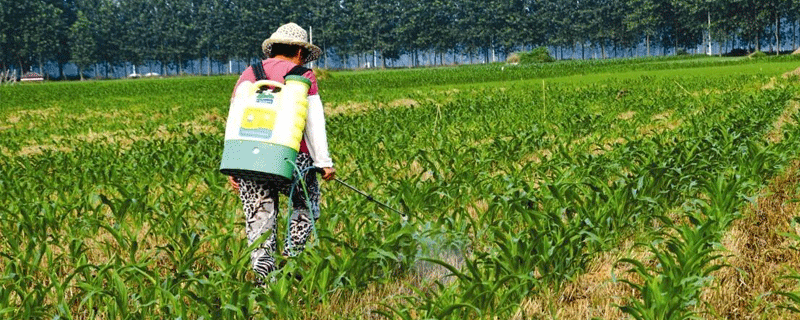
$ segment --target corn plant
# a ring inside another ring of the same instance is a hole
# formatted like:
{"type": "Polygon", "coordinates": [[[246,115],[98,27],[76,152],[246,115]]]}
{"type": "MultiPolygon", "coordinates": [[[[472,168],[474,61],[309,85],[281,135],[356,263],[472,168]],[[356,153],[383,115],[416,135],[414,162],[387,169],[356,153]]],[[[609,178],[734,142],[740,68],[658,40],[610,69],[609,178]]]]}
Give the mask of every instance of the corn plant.
{"type": "Polygon", "coordinates": [[[285,266],[266,287],[254,287],[239,198],[228,189],[225,176],[218,173],[224,118],[235,77],[217,77],[49,84],[0,88],[0,204],[0,313],[5,318],[349,318],[370,316],[336,314],[335,298],[358,297],[366,287],[403,287],[404,295],[384,298],[375,313],[389,318],[512,318],[521,301],[574,280],[598,254],[616,248],[622,239],[634,237],[652,245],[652,254],[665,262],[655,268],[645,263],[631,269],[650,285],[637,290],[648,298],[631,300],[627,311],[645,317],[671,306],[674,317],[693,316],[699,290],[713,273],[718,253],[714,244],[756,186],[797,156],[797,127],[786,124],[781,144],[766,143],[763,136],[776,116],[796,97],[797,84],[786,81],[767,91],[754,89],[767,78],[797,62],[788,58],[758,61],[717,59],[565,62],[544,66],[465,66],[441,69],[342,72],[319,84],[328,110],[329,141],[341,177],[410,215],[407,221],[335,184],[323,184],[324,204],[316,232],[303,255],[287,260],[285,266]],[[691,225],[672,225],[666,230],[651,230],[654,219],[668,226],[675,208],[685,208],[691,225]],[[392,104],[396,99],[415,100],[409,106],[392,104]],[[737,73],[717,75],[719,65],[737,73]],[[677,298],[665,301],[662,293],[674,291],[677,298]],[[322,316],[308,310],[333,310],[322,316]]]}

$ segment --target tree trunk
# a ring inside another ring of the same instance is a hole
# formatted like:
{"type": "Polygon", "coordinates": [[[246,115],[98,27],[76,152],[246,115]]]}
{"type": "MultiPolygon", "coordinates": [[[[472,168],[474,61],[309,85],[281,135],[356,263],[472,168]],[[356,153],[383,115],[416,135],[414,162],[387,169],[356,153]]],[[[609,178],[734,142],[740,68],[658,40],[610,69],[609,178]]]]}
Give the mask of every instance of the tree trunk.
{"type": "Polygon", "coordinates": [[[674,55],[677,55],[678,51],[678,45],[679,43],[677,35],[676,36],[674,44],[674,55]]]}
{"type": "Polygon", "coordinates": [[[49,74],[47,74],[44,72],[43,65],[43,59],[41,55],[40,55],[38,60],[39,64],[39,70],[43,78],[49,80],[49,74]]]}
{"type": "Polygon", "coordinates": [[[575,57],[576,51],[577,53],[577,49],[578,43],[577,42],[573,42],[571,43],[570,52],[570,59],[576,59],[575,57]]]}
{"type": "Polygon", "coordinates": [[[755,50],[756,52],[760,51],[760,36],[757,32],[756,37],[755,46],[755,50]]]}
{"type": "Polygon", "coordinates": [[[583,42],[580,43],[581,49],[582,60],[585,60],[586,59],[585,52],[585,46],[583,42]]]}
{"type": "Polygon", "coordinates": [[[775,24],[775,28],[776,48],[776,55],[780,55],[781,46],[780,41],[780,25],[779,18],[776,13],[775,24]]]}
{"type": "Polygon", "coordinates": [[[601,59],[605,59],[606,57],[605,49],[603,44],[601,44],[603,43],[599,44],[601,52],[601,59]]]}

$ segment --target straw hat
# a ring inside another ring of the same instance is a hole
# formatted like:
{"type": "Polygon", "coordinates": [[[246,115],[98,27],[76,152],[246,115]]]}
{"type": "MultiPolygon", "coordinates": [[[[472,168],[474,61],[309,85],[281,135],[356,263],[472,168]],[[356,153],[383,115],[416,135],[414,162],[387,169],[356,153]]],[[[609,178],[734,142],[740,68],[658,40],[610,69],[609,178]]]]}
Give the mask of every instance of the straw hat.
{"type": "Polygon", "coordinates": [[[293,45],[297,45],[305,48],[309,52],[304,62],[307,63],[317,59],[321,56],[322,50],[318,47],[308,42],[308,34],[304,29],[295,23],[288,23],[281,26],[267,39],[262,44],[262,50],[268,57],[271,51],[272,44],[276,43],[293,45]]]}

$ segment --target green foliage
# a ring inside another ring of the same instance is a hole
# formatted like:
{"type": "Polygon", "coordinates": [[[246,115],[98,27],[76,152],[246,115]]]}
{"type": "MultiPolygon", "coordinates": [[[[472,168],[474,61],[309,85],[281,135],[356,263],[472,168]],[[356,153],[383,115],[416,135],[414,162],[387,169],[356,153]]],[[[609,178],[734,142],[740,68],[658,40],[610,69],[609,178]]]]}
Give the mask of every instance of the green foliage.
{"type": "Polygon", "coordinates": [[[72,60],[79,68],[78,72],[81,79],[83,79],[83,71],[93,63],[97,48],[95,40],[91,35],[90,22],[83,12],[79,10],[77,19],[74,24],[70,27],[70,42],[72,50],[72,60]]]}
{"type": "Polygon", "coordinates": [[[539,63],[543,63],[554,62],[555,60],[550,54],[548,49],[545,47],[539,47],[527,52],[520,52],[516,53],[519,57],[519,62],[524,64],[539,63]]]}
{"type": "Polygon", "coordinates": [[[749,58],[754,59],[758,59],[763,58],[767,56],[766,53],[765,53],[761,51],[757,51],[748,55],[749,58]]]}
{"type": "Polygon", "coordinates": [[[507,57],[506,62],[510,64],[519,64],[520,62],[520,55],[517,53],[512,53],[507,57]]]}
{"type": "Polygon", "coordinates": [[[322,318],[365,318],[372,316],[338,308],[341,297],[361,297],[367,289],[406,286],[401,297],[383,297],[375,313],[390,318],[419,319],[512,318],[518,311],[522,300],[573,280],[595,256],[638,234],[660,265],[625,259],[642,281],[629,283],[642,296],[629,300],[622,310],[637,318],[698,317],[694,308],[702,303],[698,294],[719,266],[718,239],[760,183],[797,155],[798,127],[786,125],[782,143],[766,143],[764,135],[797,92],[797,83],[778,79],[774,90],[755,89],[792,61],[766,59],[760,61],[671,58],[636,61],[571,62],[510,67],[497,65],[355,73],[338,71],[320,82],[327,108],[335,109],[352,101],[377,104],[399,98],[415,99],[416,107],[387,107],[329,116],[329,140],[340,177],[409,214],[408,222],[334,183],[322,185],[325,199],[316,235],[304,253],[290,260],[265,289],[253,287],[239,199],[226,188],[226,178],[217,171],[222,147],[224,118],[235,77],[214,77],[48,84],[0,88],[0,138],[5,142],[0,150],[0,233],[10,236],[0,239],[0,313],[9,318],[322,318]],[[688,224],[671,224],[667,215],[682,207],[688,224]],[[667,227],[652,230],[654,220],[667,227]]]}
{"type": "Polygon", "coordinates": [[[35,1],[1,0],[0,5],[0,68],[29,69],[53,61],[61,66],[70,61],[82,66],[96,65],[111,68],[160,63],[162,68],[175,67],[178,74],[183,74],[189,61],[202,60],[202,73],[217,73],[206,60],[225,63],[234,57],[240,61],[250,61],[261,56],[259,44],[281,24],[291,20],[313,31],[313,40],[327,52],[320,62],[328,66],[353,67],[352,59],[362,66],[365,60],[375,59],[377,66],[396,66],[405,53],[411,66],[445,64],[450,53],[459,64],[466,60],[458,56],[469,56],[469,63],[492,61],[496,52],[507,53],[531,46],[549,46],[581,52],[580,57],[585,60],[584,49],[600,51],[600,57],[619,56],[645,42],[648,55],[673,49],[683,52],[706,42],[704,35],[710,33],[715,41],[761,45],[766,42],[764,31],[777,28],[779,39],[788,39],[791,29],[773,25],[778,21],[796,21],[797,4],[786,1],[702,1],[676,0],[590,1],[526,0],[504,1],[449,0],[408,4],[384,0],[335,2],[286,0],[281,6],[267,6],[263,1],[249,0],[137,0],[121,1],[107,0],[35,1]],[[80,35],[93,41],[75,41],[75,23],[88,30],[80,35]],[[87,61],[86,46],[94,47],[95,54],[87,61]],[[86,25],[78,20],[80,11],[90,23],[86,25]]]}

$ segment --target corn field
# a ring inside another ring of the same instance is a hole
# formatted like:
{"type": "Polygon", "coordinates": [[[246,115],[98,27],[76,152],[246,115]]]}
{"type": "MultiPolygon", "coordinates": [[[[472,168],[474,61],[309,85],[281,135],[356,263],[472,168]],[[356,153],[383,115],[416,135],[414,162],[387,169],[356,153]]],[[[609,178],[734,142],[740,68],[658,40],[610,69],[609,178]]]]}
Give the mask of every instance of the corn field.
{"type": "MultiPolygon", "coordinates": [[[[409,215],[408,221],[335,183],[323,184],[323,212],[305,252],[290,261],[266,288],[254,287],[240,202],[218,170],[228,104],[236,77],[206,77],[0,86],[0,295],[0,318],[18,319],[521,319],[547,317],[524,308],[525,301],[549,294],[579,277],[595,259],[632,241],[645,258],[625,257],[613,263],[627,272],[614,275],[629,292],[614,309],[633,319],[715,318],[700,294],[726,265],[721,238],[749,204],[758,202],[761,188],[799,157],[800,145],[800,83],[797,76],[780,76],[800,66],[799,58],[785,57],[762,60],[703,58],[562,62],[545,65],[490,65],[411,70],[328,72],[320,81],[331,148],[339,176],[409,215]]],[[[800,309],[799,292],[787,289],[783,309],[800,309]]]]}

